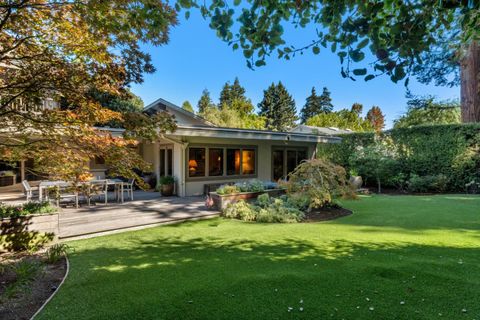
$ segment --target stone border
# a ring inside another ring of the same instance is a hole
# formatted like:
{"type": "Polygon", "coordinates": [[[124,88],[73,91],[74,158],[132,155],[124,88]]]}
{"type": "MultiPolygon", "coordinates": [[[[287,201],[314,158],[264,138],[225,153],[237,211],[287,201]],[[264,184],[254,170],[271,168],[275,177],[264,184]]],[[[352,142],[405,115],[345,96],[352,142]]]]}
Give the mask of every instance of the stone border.
{"type": "Polygon", "coordinates": [[[57,293],[60,289],[65,281],[69,273],[70,266],[69,264],[68,255],[65,255],[66,265],[66,271],[64,276],[62,280],[56,289],[52,294],[42,305],[37,311],[30,319],[31,320],[33,320],[46,306],[53,298],[57,293]]]}

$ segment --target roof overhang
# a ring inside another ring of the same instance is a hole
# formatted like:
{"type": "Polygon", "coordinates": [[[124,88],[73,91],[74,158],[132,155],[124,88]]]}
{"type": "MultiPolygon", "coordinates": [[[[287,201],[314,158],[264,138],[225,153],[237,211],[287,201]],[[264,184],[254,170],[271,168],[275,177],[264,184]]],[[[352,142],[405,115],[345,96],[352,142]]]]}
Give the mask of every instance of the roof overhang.
{"type": "Polygon", "coordinates": [[[282,132],[261,130],[241,129],[232,128],[212,127],[179,126],[175,131],[168,135],[182,137],[210,137],[214,138],[237,139],[260,140],[289,141],[317,143],[338,143],[342,140],[340,137],[298,133],[294,132],[282,132]]]}

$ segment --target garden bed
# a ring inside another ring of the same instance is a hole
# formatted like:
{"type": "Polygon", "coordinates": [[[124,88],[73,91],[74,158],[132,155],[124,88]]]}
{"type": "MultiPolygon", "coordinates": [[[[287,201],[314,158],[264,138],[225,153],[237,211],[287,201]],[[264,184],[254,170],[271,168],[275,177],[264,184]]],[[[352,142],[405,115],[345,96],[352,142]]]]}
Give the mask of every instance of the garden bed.
{"type": "Polygon", "coordinates": [[[315,222],[332,220],[347,216],[352,214],[352,211],[339,206],[337,207],[329,207],[317,209],[311,211],[306,213],[303,222],[315,222]]]}
{"type": "Polygon", "coordinates": [[[39,252],[30,255],[20,254],[15,254],[3,255],[0,267],[0,319],[30,319],[45,302],[55,291],[61,283],[67,271],[67,265],[66,258],[63,257],[54,263],[50,264],[45,263],[45,256],[39,252]]]}
{"type": "Polygon", "coordinates": [[[267,194],[271,197],[277,197],[281,195],[285,194],[285,189],[270,189],[257,192],[242,192],[229,194],[225,194],[221,195],[216,192],[209,192],[214,204],[214,207],[220,211],[222,211],[226,208],[228,204],[234,203],[240,200],[252,200],[256,199],[259,195],[263,194],[267,194]]]}

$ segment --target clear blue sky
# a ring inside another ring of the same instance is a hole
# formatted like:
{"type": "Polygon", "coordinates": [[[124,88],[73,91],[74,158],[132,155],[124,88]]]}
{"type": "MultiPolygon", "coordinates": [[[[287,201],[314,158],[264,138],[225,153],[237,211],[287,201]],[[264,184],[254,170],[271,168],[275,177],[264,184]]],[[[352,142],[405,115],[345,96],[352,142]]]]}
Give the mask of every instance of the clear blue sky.
{"type": "MultiPolygon", "coordinates": [[[[218,38],[196,11],[193,11],[189,20],[180,19],[180,24],[172,30],[169,44],[159,47],[144,47],[152,56],[157,71],[153,74],[146,75],[144,84],[132,86],[132,91],[143,99],[146,105],[160,97],[178,105],[187,99],[195,107],[203,89],[209,89],[213,100],[217,102],[221,88],[226,81],[232,82],[237,75],[247,94],[255,105],[262,100],[263,92],[272,82],[282,81],[295,100],[299,111],[314,85],[319,93],[325,85],[330,90],[335,110],[351,106],[355,101],[364,104],[364,113],[373,105],[379,105],[387,117],[387,127],[391,126],[393,120],[406,111],[405,87],[401,84],[394,84],[386,77],[378,78],[368,82],[361,80],[354,81],[342,78],[340,74],[340,63],[336,55],[324,48],[318,56],[310,52],[297,56],[290,61],[280,60],[273,56],[268,59],[266,66],[252,70],[247,67],[241,51],[234,51],[218,38]]],[[[410,89],[415,94],[431,94],[443,99],[459,98],[459,87],[453,88],[426,86],[411,80],[410,89]]],[[[314,37],[312,30],[292,29],[287,34],[293,44],[302,45],[308,44],[314,37]]]]}

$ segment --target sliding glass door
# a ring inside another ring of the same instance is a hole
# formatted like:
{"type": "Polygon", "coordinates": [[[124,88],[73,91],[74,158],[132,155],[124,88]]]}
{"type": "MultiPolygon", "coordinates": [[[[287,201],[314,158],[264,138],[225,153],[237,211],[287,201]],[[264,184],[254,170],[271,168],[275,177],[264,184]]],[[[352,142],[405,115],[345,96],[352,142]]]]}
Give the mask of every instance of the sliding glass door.
{"type": "Polygon", "coordinates": [[[272,180],[277,181],[280,179],[287,179],[288,174],[293,171],[302,161],[308,159],[308,152],[307,148],[296,148],[278,147],[274,147],[272,151],[272,180]]]}
{"type": "Polygon", "coordinates": [[[169,176],[173,175],[173,150],[171,146],[160,146],[159,168],[160,176],[169,176]]]}

